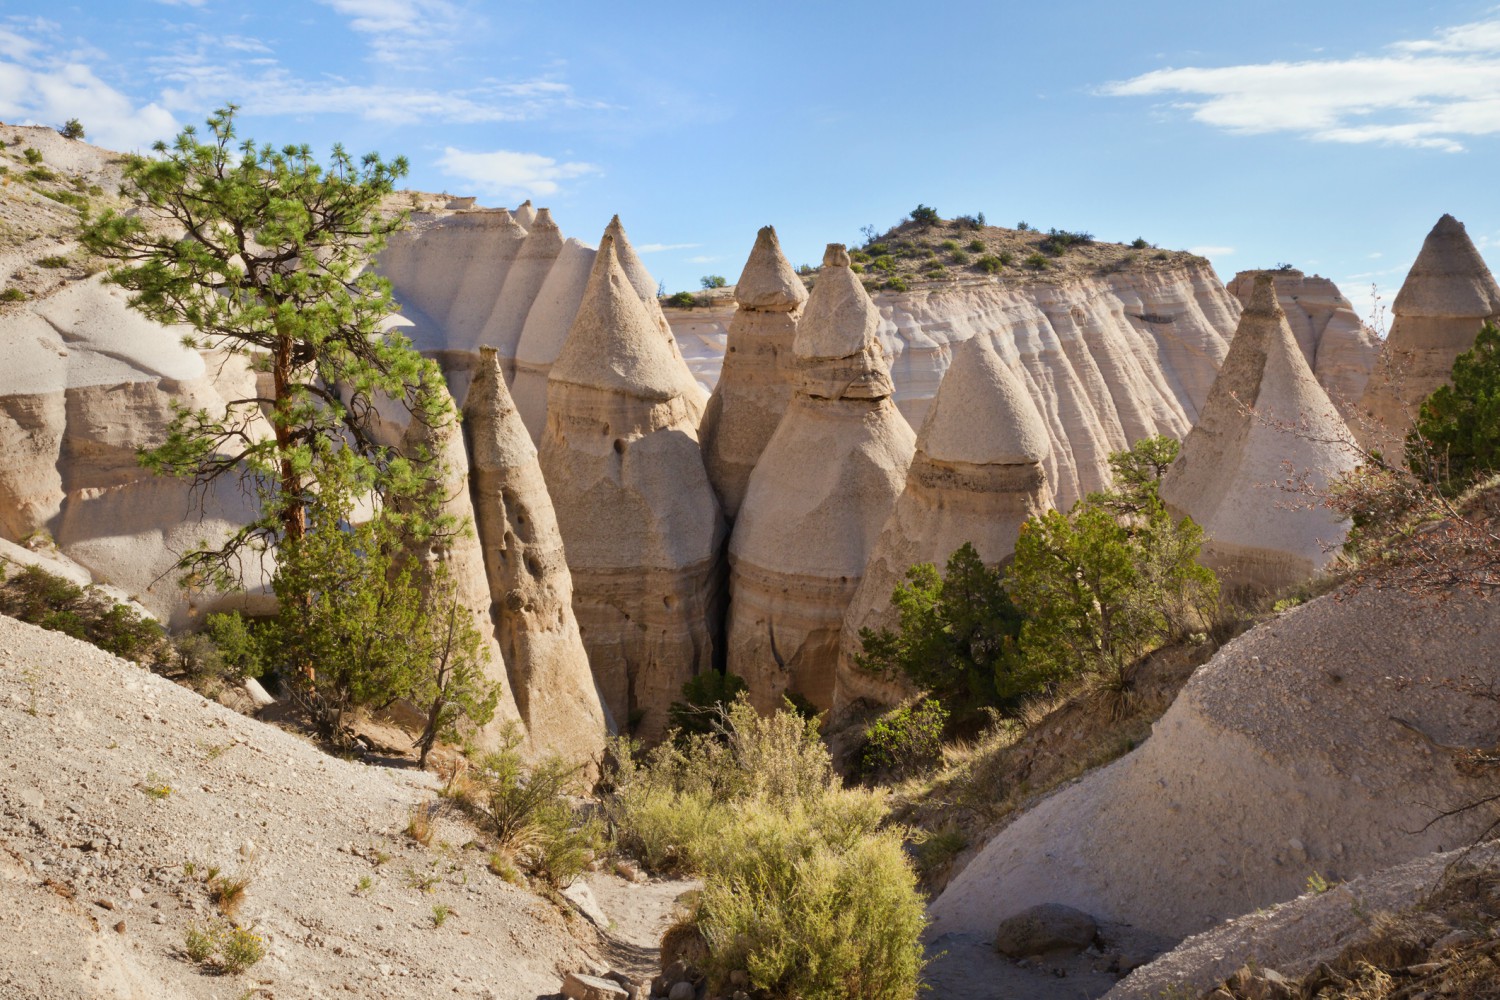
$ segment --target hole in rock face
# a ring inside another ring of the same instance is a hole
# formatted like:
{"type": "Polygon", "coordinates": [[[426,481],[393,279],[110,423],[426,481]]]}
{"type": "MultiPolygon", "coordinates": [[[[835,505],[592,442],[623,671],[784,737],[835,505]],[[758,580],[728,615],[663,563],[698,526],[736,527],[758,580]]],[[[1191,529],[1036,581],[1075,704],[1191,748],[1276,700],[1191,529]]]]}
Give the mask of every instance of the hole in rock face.
{"type": "Polygon", "coordinates": [[[613,443],[613,448],[616,454],[623,455],[625,450],[625,442],[621,439],[616,439],[613,443]]]}
{"type": "Polygon", "coordinates": [[[524,564],[527,571],[534,577],[540,577],[542,574],[542,566],[539,560],[531,553],[527,553],[524,558],[524,564]]]}

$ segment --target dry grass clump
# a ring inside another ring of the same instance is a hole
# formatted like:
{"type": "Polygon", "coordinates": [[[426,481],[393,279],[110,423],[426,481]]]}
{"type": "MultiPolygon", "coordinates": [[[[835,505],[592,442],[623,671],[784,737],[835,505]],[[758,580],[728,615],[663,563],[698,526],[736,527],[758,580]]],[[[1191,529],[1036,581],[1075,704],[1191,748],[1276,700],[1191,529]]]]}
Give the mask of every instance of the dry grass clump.
{"type": "Polygon", "coordinates": [[[904,830],[888,826],[883,792],[841,789],[815,724],[787,710],[763,718],[741,697],[726,712],[718,733],[693,735],[657,748],[643,759],[629,743],[617,744],[606,805],[618,846],[654,869],[701,875],[705,886],[671,935],[674,945],[700,937],[707,951],[696,961],[713,989],[725,987],[734,971],[748,972],[752,988],[767,997],[847,997],[859,1000],[905,1000],[914,994],[923,963],[920,935],[925,923],[923,903],[903,847],[904,830]]]}

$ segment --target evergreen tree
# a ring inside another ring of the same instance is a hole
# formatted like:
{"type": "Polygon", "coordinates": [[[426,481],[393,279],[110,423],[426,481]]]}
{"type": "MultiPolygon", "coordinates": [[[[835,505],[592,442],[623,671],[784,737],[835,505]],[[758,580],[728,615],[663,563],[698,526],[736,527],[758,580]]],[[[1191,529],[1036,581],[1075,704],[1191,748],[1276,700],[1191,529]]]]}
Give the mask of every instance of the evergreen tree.
{"type": "Polygon", "coordinates": [[[1447,491],[1456,492],[1484,476],[1500,471],[1500,328],[1488,321],[1477,335],[1473,348],[1455,359],[1451,384],[1438,388],[1424,402],[1406,444],[1407,463],[1414,473],[1447,491]]]}

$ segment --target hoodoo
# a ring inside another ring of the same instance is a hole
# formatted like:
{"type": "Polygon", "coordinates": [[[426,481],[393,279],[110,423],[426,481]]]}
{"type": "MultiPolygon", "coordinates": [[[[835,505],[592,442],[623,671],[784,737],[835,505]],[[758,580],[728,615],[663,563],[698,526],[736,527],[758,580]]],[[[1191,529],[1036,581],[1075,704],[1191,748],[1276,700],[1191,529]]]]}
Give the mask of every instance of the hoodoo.
{"type": "Polygon", "coordinates": [[[595,250],[572,238],[564,242],[526,317],[514,354],[511,390],[515,405],[534,443],[539,440],[545,424],[547,385],[547,376],[561,349],[577,313],[595,258],[595,250]]]}
{"type": "MultiPolygon", "coordinates": [[[[503,685],[494,718],[484,732],[496,735],[506,724],[521,721],[513,686],[507,675],[507,666],[497,640],[483,550],[473,532],[465,531],[449,538],[422,544],[417,554],[424,562],[444,564],[454,587],[454,600],[471,615],[480,639],[480,650],[489,657],[485,667],[486,677],[503,685]]],[[[469,461],[457,417],[437,427],[414,414],[401,440],[401,453],[421,462],[430,458],[437,463],[438,477],[432,484],[442,498],[441,513],[461,525],[474,524],[474,513],[469,486],[469,461]]]]}
{"type": "Polygon", "coordinates": [[[1472,348],[1477,333],[1487,319],[1500,318],[1500,288],[1460,222],[1446,213],[1430,231],[1392,306],[1392,329],[1358,409],[1361,420],[1356,425],[1362,444],[1392,457],[1402,456],[1404,440],[1424,399],[1439,387],[1450,382],[1455,358],[1472,348]]]}
{"type": "Polygon", "coordinates": [[[1298,344],[1315,376],[1345,418],[1354,410],[1368,383],[1381,347],[1379,337],[1358,318],[1352,305],[1331,280],[1317,275],[1308,276],[1299,270],[1284,267],[1271,271],[1241,271],[1228,283],[1227,288],[1244,306],[1248,306],[1257,273],[1272,274],[1277,297],[1298,344]]]}
{"type": "Polygon", "coordinates": [[[830,244],[824,258],[824,269],[808,301],[792,347],[798,383],[791,402],[750,477],[730,544],[731,598],[727,667],[747,681],[753,702],[763,710],[777,707],[784,692],[797,693],[822,710],[832,707],[841,625],[879,534],[903,488],[915,449],[915,434],[892,400],[892,383],[882,347],[876,337],[880,314],[849,267],[850,257],[842,244],[830,244]]]}
{"type": "Polygon", "coordinates": [[[645,738],[660,736],[666,724],[666,709],[690,677],[714,664],[715,624],[721,617],[723,516],[703,465],[692,409],[683,396],[684,364],[670,349],[621,266],[611,238],[605,236],[567,341],[549,374],[547,419],[540,450],[541,467],[551,492],[574,584],[574,607],[597,682],[610,712],[622,727],[634,719],[645,738]]]}
{"type": "Polygon", "coordinates": [[[781,249],[773,226],[762,227],[734,291],[738,308],[729,326],[723,368],[703,418],[702,434],[705,462],[728,518],[732,519],[739,513],[751,472],[785,412],[793,391],[793,344],[808,292],[781,249]]]}
{"type": "Polygon", "coordinates": [[[1051,507],[1053,495],[1042,465],[1051,450],[1046,426],[1023,383],[985,340],[975,337],[959,345],[916,439],[916,453],[907,476],[905,488],[881,531],[843,623],[835,699],[835,712],[861,697],[888,705],[904,695],[899,686],[856,668],[853,657],[861,650],[859,630],[893,628],[897,622],[890,596],[912,565],[929,562],[941,568],[953,552],[969,542],[988,566],[1002,563],[1012,556],[1021,524],[1051,507]]]}
{"type": "Polygon", "coordinates": [[[1277,486],[1289,479],[1304,479],[1316,489],[1356,464],[1352,436],[1311,371],[1278,302],[1270,274],[1257,274],[1253,293],[1201,415],[1161,485],[1161,497],[1175,513],[1191,515],[1206,531],[1203,562],[1219,571],[1227,584],[1273,588],[1303,580],[1322,567],[1347,533],[1347,523],[1322,506],[1295,507],[1277,486]]]}
{"type": "Polygon", "coordinates": [[[527,226],[527,234],[516,258],[509,269],[492,313],[476,342],[496,347],[505,363],[513,368],[516,350],[530,311],[565,244],[563,236],[547,209],[537,210],[535,219],[527,226]]]}
{"type": "Polygon", "coordinates": [[[573,589],[554,508],[542,476],[536,450],[505,385],[496,351],[483,347],[465,408],[465,426],[471,458],[471,487],[477,532],[483,551],[497,634],[518,708],[534,744],[578,762],[597,756],[610,729],[590,668],[572,606],[573,589]]]}

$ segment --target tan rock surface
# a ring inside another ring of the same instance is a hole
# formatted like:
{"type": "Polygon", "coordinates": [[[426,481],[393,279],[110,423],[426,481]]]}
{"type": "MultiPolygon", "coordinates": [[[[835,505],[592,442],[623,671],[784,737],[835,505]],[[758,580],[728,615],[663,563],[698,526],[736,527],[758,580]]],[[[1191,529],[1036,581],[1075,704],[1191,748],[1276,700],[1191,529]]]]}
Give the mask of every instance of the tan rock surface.
{"type": "MultiPolygon", "coordinates": [[[[1352,412],[1367,384],[1381,348],[1380,338],[1359,319],[1349,301],[1332,281],[1317,275],[1309,277],[1298,269],[1265,271],[1273,276],[1277,297],[1297,342],[1314,374],[1343,416],[1352,412]]],[[[1226,286],[1243,307],[1248,306],[1253,291],[1255,275],[1262,271],[1240,271],[1226,286]]]]}
{"type": "Polygon", "coordinates": [[[497,631],[515,699],[534,745],[579,762],[597,758],[613,725],[607,719],[572,608],[573,588],[558,524],[533,443],[507,391],[495,350],[483,349],[465,409],[476,526],[483,549],[497,631]]]}
{"type": "Polygon", "coordinates": [[[722,370],[707,406],[701,427],[705,464],[729,520],[737,515],[753,468],[784,414],[793,392],[794,370],[792,347],[808,293],[781,250],[774,228],[766,225],[760,231],[734,291],[738,308],[729,326],[722,370]]]}
{"type": "Polygon", "coordinates": [[[595,250],[572,238],[566,240],[529,311],[515,350],[511,388],[516,407],[534,442],[538,441],[545,426],[547,386],[547,376],[563,346],[582,299],[595,258],[595,250]]]}
{"type": "Polygon", "coordinates": [[[960,344],[916,439],[916,451],[904,488],[880,534],[843,620],[834,704],[836,714],[860,698],[890,706],[910,692],[897,681],[877,677],[859,669],[853,659],[861,650],[860,629],[894,628],[899,623],[890,596],[912,565],[931,562],[941,570],[953,552],[970,542],[986,565],[999,565],[1012,557],[1021,524],[1051,507],[1052,493],[1042,466],[1051,448],[1046,428],[1025,387],[985,341],[975,338],[960,344]]]}
{"type": "Polygon", "coordinates": [[[721,555],[724,522],[704,467],[691,408],[682,395],[682,361],[672,351],[618,262],[611,238],[605,237],[570,335],[549,376],[547,425],[540,448],[541,467],[552,496],[574,584],[574,607],[595,677],[611,715],[623,726],[634,716],[644,737],[660,736],[666,723],[665,709],[692,675],[712,666],[723,591],[721,555]]]}
{"type": "Polygon", "coordinates": [[[1319,491],[1333,478],[1358,464],[1352,436],[1310,370],[1279,305],[1270,274],[1262,273],[1255,278],[1255,289],[1198,423],[1183,442],[1181,453],[1162,480],[1161,496],[1173,512],[1192,516],[1207,535],[1201,562],[1218,570],[1224,583],[1274,589],[1307,578],[1326,564],[1347,533],[1347,524],[1330,510],[1278,488],[1280,484],[1302,480],[1319,491]]]}
{"type": "Polygon", "coordinates": [[[512,374],[517,347],[530,311],[565,244],[565,239],[547,209],[542,208],[527,228],[527,235],[515,260],[510,267],[491,314],[474,345],[495,346],[507,367],[507,377],[512,374]]]}
{"type": "Polygon", "coordinates": [[[1422,401],[1440,386],[1451,382],[1452,366],[1458,355],[1472,348],[1475,337],[1486,319],[1500,318],[1500,288],[1460,222],[1446,213],[1429,233],[1394,302],[1391,329],[1374,372],[1359,405],[1359,419],[1355,426],[1362,444],[1394,458],[1404,453],[1404,441],[1422,401]]]}
{"type": "Polygon", "coordinates": [[[731,599],[728,639],[728,670],[746,679],[753,702],[764,711],[777,707],[784,692],[797,693],[824,710],[832,706],[841,625],[880,531],[903,488],[915,449],[915,435],[892,403],[889,372],[876,333],[879,313],[852,272],[844,246],[831,244],[825,256],[825,268],[808,301],[793,343],[798,385],[790,405],[752,473],[730,543],[731,599]]]}
{"type": "Polygon", "coordinates": [[[1488,794],[1488,780],[1467,774],[1390,718],[1401,716],[1442,742],[1462,746],[1491,746],[1500,721],[1500,705],[1466,693],[1465,684],[1487,686],[1500,655],[1500,621],[1489,599],[1457,587],[1437,598],[1374,585],[1326,595],[1234,640],[1196,672],[1140,749],[1048,797],[997,834],[932,904],[933,931],[992,931],[997,920],[1042,902],[1063,902],[1096,916],[1180,939],[1231,917],[1299,896],[1312,871],[1339,882],[1470,840],[1497,819],[1493,805],[1428,825],[1440,812],[1488,794]]]}
{"type": "Polygon", "coordinates": [[[456,535],[422,545],[417,555],[425,563],[445,566],[454,586],[454,599],[469,616],[480,637],[481,654],[487,657],[485,672],[487,679],[503,688],[493,721],[482,731],[480,743],[493,743],[507,725],[523,721],[517,705],[517,692],[508,675],[491,610],[491,589],[486,570],[485,551],[475,529],[476,518],[470,491],[470,470],[462,430],[456,415],[441,426],[434,426],[417,416],[410,420],[402,441],[401,452],[416,462],[437,462],[434,473],[442,477],[431,485],[443,499],[441,513],[453,519],[463,529],[456,535]]]}

